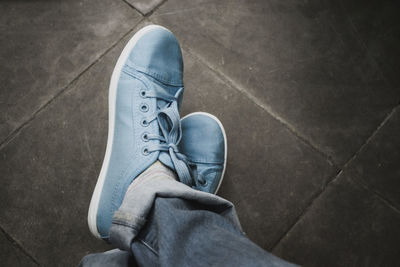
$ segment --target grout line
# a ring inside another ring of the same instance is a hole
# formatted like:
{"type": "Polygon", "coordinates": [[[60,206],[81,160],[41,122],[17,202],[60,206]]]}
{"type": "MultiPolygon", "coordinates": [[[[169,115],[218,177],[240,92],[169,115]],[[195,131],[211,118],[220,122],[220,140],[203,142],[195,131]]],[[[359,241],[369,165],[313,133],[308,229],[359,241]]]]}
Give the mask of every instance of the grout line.
{"type": "Polygon", "coordinates": [[[4,228],[0,226],[0,232],[4,234],[7,240],[11,242],[13,246],[19,250],[26,256],[36,264],[39,266],[41,266],[38,261],[25,250],[16,240],[3,229],[4,228]]]}
{"type": "MultiPolygon", "coordinates": [[[[398,213],[400,214],[400,209],[396,207],[396,205],[391,203],[391,201],[387,199],[378,191],[371,188],[362,178],[354,179],[350,177],[353,182],[358,185],[362,187],[366,190],[374,194],[383,202],[388,206],[398,213]]],[[[395,113],[399,110],[400,110],[400,103],[398,103],[391,111],[382,123],[379,125],[377,130],[375,131],[373,135],[375,136],[377,131],[382,128],[393,115],[395,113]]],[[[373,137],[372,135],[371,140],[373,137]]]]}
{"type": "Polygon", "coordinates": [[[137,12],[143,16],[145,16],[145,14],[144,14],[139,10],[136,8],[130,3],[126,0],[122,0],[122,2],[123,2],[133,9],[137,12]]]}
{"type": "Polygon", "coordinates": [[[345,16],[345,18],[350,25],[350,30],[353,32],[356,39],[361,46],[364,50],[366,54],[366,57],[377,70],[382,79],[386,84],[386,85],[390,87],[392,85],[391,84],[386,77],[383,72],[382,69],[379,64],[374,57],[370,55],[369,50],[364,40],[362,40],[361,36],[359,31],[355,25],[353,19],[348,15],[347,10],[346,10],[341,2],[339,2],[339,5],[342,10],[342,11],[345,16]]]}
{"type": "Polygon", "coordinates": [[[162,1],[153,8],[153,9],[146,13],[145,14],[143,13],[138,9],[126,0],[121,0],[136,11],[144,17],[147,18],[151,16],[154,12],[166,2],[168,1],[166,0],[164,0],[162,1]]]}
{"type": "Polygon", "coordinates": [[[145,15],[148,17],[150,16],[156,11],[163,5],[168,1],[166,0],[164,0],[161,2],[153,8],[154,9],[145,15]]]}
{"type": "Polygon", "coordinates": [[[199,55],[191,50],[188,46],[182,45],[187,52],[198,60],[207,67],[213,72],[217,74],[219,78],[220,78],[230,86],[238,91],[249,99],[259,107],[265,111],[270,115],[276,120],[284,126],[293,134],[304,143],[310,147],[316,152],[326,159],[329,164],[334,167],[337,167],[332,157],[326,154],[319,149],[317,144],[313,143],[312,141],[307,139],[307,138],[297,131],[295,127],[293,126],[272,110],[272,108],[261,101],[258,98],[247,92],[247,90],[238,84],[229,77],[215,68],[199,55]]]}
{"type": "Polygon", "coordinates": [[[35,118],[39,113],[45,109],[55,100],[65,92],[67,92],[75,82],[93,66],[97,63],[111,50],[118,45],[120,41],[130,34],[131,34],[134,29],[141,23],[146,20],[143,17],[137,24],[126,33],[107,49],[96,59],[90,64],[79,74],[73,79],[65,86],[50,99],[36,110],[31,117],[21,124],[9,134],[7,136],[0,144],[0,151],[18,135],[22,129],[29,125],[35,118]]]}
{"type": "Polygon", "coordinates": [[[393,204],[388,200],[379,192],[370,188],[362,179],[358,178],[354,179],[350,177],[349,179],[355,184],[362,187],[365,190],[377,196],[377,198],[385,204],[390,208],[394,210],[396,213],[400,214],[400,209],[399,209],[393,204]]]}
{"type": "Polygon", "coordinates": [[[341,168],[333,177],[333,178],[327,180],[327,181],[318,192],[315,193],[309,203],[303,210],[300,214],[282,235],[269,249],[269,251],[273,251],[277,246],[287,235],[301,220],[305,215],[311,208],[313,205],[320,197],[325,191],[327,187],[339,178],[343,171],[341,168]]]}
{"type": "MultiPolygon", "coordinates": [[[[270,251],[274,250],[282,240],[284,240],[287,235],[300,221],[305,215],[308,211],[319,198],[328,186],[337,180],[350,163],[354,161],[355,159],[373,139],[379,131],[387,122],[397,110],[400,106],[398,103],[388,114],[385,118],[380,124],[374,131],[371,135],[353,155],[343,166],[338,172],[335,177],[326,183],[322,188],[310,202],[310,203],[296,219],[292,225],[288,229],[281,237],[275,244],[271,246],[270,251]]],[[[380,199],[385,203],[389,205],[389,207],[394,208],[395,210],[400,212],[397,208],[393,207],[388,201],[379,194],[369,189],[368,191],[377,195],[379,199],[380,199]]]]}

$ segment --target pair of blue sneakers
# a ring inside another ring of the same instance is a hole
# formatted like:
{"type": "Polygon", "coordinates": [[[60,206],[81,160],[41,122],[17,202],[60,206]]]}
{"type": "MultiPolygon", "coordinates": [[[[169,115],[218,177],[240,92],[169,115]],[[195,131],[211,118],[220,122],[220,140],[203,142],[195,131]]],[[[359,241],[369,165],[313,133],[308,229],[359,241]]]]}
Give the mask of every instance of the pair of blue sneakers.
{"type": "Polygon", "coordinates": [[[127,189],[134,179],[155,162],[159,161],[176,172],[180,182],[198,190],[211,193],[216,193],[222,181],[226,165],[227,146],[225,132],[221,123],[216,117],[207,113],[199,112],[189,114],[181,120],[179,112],[183,94],[183,64],[181,51],[178,41],[172,33],[163,27],[155,25],[151,25],[143,28],[134,35],[123,50],[117,62],[112,75],[109,90],[109,126],[106,153],[101,170],[90,204],[88,216],[88,222],[91,233],[99,238],[108,239],[114,212],[120,207],[127,189]]]}

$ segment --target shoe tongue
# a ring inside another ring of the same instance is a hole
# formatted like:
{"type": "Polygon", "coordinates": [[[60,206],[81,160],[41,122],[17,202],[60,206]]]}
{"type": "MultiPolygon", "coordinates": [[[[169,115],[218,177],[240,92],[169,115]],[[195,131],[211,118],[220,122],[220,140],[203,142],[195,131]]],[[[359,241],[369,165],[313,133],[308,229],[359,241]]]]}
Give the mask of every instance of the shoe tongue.
{"type": "MultiPolygon", "coordinates": [[[[181,86],[176,86],[168,85],[164,84],[153,78],[148,76],[145,77],[150,81],[150,85],[155,91],[173,96],[178,92],[178,90],[182,88],[181,86]]],[[[164,107],[167,103],[168,102],[161,99],[157,99],[157,107],[160,108],[164,107]]],[[[178,107],[180,107],[182,100],[183,91],[179,94],[178,99],[178,107]]]]}
{"type": "Polygon", "coordinates": [[[158,160],[168,167],[175,171],[175,169],[173,163],[169,154],[170,153],[162,152],[159,155],[158,160]]]}

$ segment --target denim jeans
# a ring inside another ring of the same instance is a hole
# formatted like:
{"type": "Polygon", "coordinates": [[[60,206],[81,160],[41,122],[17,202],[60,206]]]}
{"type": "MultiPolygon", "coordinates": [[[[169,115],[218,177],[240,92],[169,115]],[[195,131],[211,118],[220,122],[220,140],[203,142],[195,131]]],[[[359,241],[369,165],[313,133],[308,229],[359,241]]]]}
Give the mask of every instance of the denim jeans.
{"type": "Polygon", "coordinates": [[[242,230],[239,221],[232,203],[215,195],[195,190],[177,181],[160,176],[137,184],[125,194],[125,198],[119,210],[115,212],[110,232],[110,242],[118,248],[108,252],[88,255],[82,259],[80,266],[220,266],[295,266],[265,251],[248,239],[242,230]]]}

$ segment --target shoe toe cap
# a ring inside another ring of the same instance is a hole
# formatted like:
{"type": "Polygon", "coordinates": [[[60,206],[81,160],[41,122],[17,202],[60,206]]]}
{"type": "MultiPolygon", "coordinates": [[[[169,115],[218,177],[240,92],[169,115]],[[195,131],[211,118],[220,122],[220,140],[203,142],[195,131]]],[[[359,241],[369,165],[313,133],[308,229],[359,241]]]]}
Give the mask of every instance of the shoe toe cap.
{"type": "Polygon", "coordinates": [[[181,50],[178,42],[175,36],[168,30],[160,26],[154,25],[148,26],[147,30],[136,43],[132,50],[128,59],[128,63],[136,68],[140,71],[145,73],[162,82],[174,85],[183,85],[183,63],[181,50]]]}
{"type": "Polygon", "coordinates": [[[200,114],[196,114],[182,120],[182,128],[184,135],[179,145],[181,150],[191,161],[195,161],[199,163],[222,164],[224,163],[225,153],[225,138],[223,132],[222,126],[212,117],[200,114]]]}

